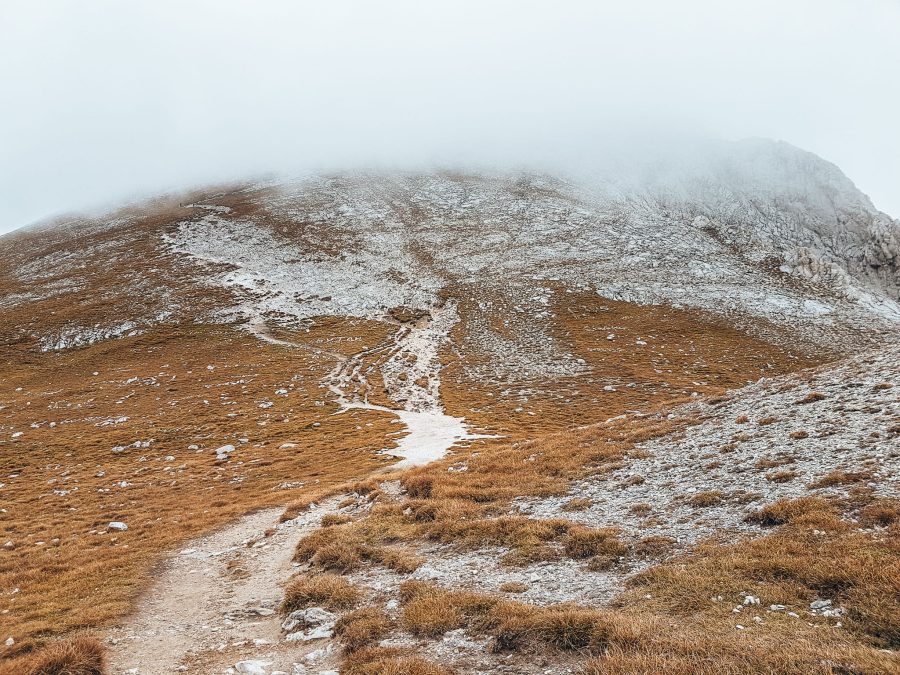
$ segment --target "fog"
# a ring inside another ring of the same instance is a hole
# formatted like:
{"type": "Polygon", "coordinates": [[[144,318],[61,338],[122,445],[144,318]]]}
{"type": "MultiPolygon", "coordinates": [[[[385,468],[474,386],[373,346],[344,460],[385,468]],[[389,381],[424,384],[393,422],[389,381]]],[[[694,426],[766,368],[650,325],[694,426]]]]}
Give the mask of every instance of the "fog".
{"type": "Polygon", "coordinates": [[[0,6],[0,233],[61,212],[90,208],[171,189],[265,173],[370,167],[566,165],[596,155],[610,142],[705,136],[733,139],[759,135],[785,140],[834,162],[883,210],[900,217],[900,3],[895,0],[786,0],[734,3],[709,0],[607,2],[447,1],[312,1],[4,0],[0,6]]]}

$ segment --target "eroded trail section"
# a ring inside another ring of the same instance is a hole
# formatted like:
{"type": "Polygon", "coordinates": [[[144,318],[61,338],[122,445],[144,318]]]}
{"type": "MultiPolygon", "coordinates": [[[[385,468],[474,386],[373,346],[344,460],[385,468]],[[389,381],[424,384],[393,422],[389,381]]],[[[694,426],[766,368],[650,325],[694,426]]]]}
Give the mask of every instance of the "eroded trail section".
{"type": "MultiPolygon", "coordinates": [[[[114,675],[167,675],[178,672],[221,673],[241,662],[266,664],[266,671],[297,671],[294,665],[316,649],[303,643],[285,643],[281,641],[281,619],[277,611],[285,581],[291,576],[293,551],[298,540],[319,526],[322,514],[328,511],[327,504],[290,521],[277,523],[283,509],[269,509],[250,515],[223,529],[189,543],[178,553],[165,562],[158,576],[127,622],[111,632],[108,638],[110,673],[114,675]]],[[[325,668],[330,654],[317,655],[325,668]]]]}
{"type": "Polygon", "coordinates": [[[331,374],[328,385],[340,402],[341,412],[351,409],[378,410],[396,415],[405,428],[405,435],[396,440],[396,447],[384,451],[401,459],[395,468],[405,468],[429,463],[443,457],[452,446],[460,442],[490,437],[470,432],[463,418],[446,415],[440,400],[440,349],[458,318],[455,303],[449,302],[428,311],[403,309],[392,312],[389,318],[400,326],[392,344],[359,353],[339,364],[331,374]],[[366,358],[379,351],[381,359],[380,369],[385,391],[391,400],[403,407],[398,409],[370,403],[368,393],[372,389],[366,377],[366,358]]]}

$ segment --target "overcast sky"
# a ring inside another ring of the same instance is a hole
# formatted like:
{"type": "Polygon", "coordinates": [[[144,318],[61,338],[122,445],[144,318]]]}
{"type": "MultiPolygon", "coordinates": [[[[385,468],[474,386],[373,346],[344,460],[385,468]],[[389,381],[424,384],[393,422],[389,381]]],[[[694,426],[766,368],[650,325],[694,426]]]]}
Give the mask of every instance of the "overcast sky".
{"type": "Polygon", "coordinates": [[[0,233],[63,211],[97,207],[141,194],[269,172],[364,165],[412,165],[474,161],[516,165],[559,147],[589,151],[596,139],[620,129],[691,131],[729,138],[763,135],[788,141],[836,163],[883,210],[900,218],[900,0],[610,1],[545,1],[245,0],[0,0],[0,233]]]}

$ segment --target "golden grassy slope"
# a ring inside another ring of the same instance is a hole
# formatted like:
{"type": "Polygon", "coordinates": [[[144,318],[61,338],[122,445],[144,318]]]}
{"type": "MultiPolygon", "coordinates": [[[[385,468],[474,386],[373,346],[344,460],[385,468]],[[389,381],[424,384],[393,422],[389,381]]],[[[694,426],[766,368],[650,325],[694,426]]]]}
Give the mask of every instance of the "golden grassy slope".
{"type": "MultiPolygon", "coordinates": [[[[6,635],[15,636],[16,644],[7,654],[29,650],[49,637],[83,627],[98,627],[125,613],[146,582],[159,553],[253,509],[280,504],[309,490],[362,476],[392,461],[376,452],[389,443],[386,435],[397,429],[388,413],[354,410],[336,416],[332,397],[318,386],[334,363],[304,350],[271,345],[232,328],[196,326],[101,343],[85,349],[43,355],[6,347],[0,370],[0,476],[3,510],[0,521],[0,550],[0,614],[6,635]],[[237,447],[227,462],[216,462],[215,449],[228,443],[237,447]],[[126,521],[127,532],[106,531],[109,521],[126,521]],[[152,439],[149,447],[113,449],[152,439]]],[[[304,337],[312,344],[326,345],[333,351],[356,350],[361,341],[383,339],[388,326],[360,321],[324,321],[304,337]]]]}

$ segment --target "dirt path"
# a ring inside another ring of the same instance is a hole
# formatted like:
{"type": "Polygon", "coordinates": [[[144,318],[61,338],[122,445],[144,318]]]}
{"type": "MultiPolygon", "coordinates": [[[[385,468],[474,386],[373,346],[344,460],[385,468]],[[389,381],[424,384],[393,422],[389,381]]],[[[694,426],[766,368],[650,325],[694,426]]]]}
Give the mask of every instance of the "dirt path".
{"type": "Polygon", "coordinates": [[[282,509],[271,509],[252,514],[212,534],[188,543],[182,550],[167,560],[159,575],[125,623],[110,632],[108,638],[110,675],[166,675],[179,672],[200,673],[225,673],[241,661],[258,661],[265,664],[265,673],[317,672],[328,669],[335,657],[323,654],[310,672],[293,664],[303,663],[306,655],[325,646],[324,640],[301,643],[283,643],[278,608],[283,586],[293,570],[292,556],[297,540],[319,525],[321,518],[334,505],[330,502],[292,521],[278,524],[282,509]],[[268,538],[264,533],[270,528],[277,528],[268,538]]]}

